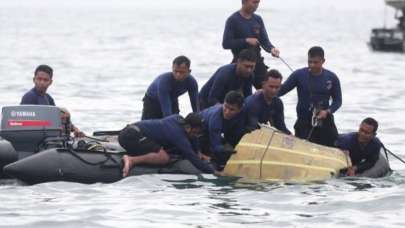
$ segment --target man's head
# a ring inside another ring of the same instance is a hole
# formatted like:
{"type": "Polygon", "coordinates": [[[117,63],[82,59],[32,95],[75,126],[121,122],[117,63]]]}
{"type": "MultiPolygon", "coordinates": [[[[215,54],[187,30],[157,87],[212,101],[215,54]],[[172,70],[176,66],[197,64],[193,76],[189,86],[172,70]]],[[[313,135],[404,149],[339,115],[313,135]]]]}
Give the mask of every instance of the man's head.
{"type": "Polygon", "coordinates": [[[244,100],[243,96],[239,93],[235,91],[231,91],[227,93],[224,100],[223,109],[223,118],[227,120],[234,118],[235,116],[239,114],[242,108],[244,100]]]}
{"type": "Polygon", "coordinates": [[[237,75],[238,75],[242,77],[247,78],[251,77],[255,68],[256,63],[257,59],[257,53],[252,49],[244,49],[239,53],[237,61],[236,70],[237,75]]]}
{"type": "Polygon", "coordinates": [[[308,66],[311,73],[317,75],[315,74],[320,74],[322,71],[322,67],[325,61],[324,55],[324,51],[321,47],[317,46],[313,46],[315,47],[311,47],[308,52],[308,66]]]}
{"type": "Polygon", "coordinates": [[[174,77],[176,81],[182,81],[186,79],[189,75],[191,72],[190,65],[191,63],[189,59],[185,56],[178,56],[173,60],[172,67],[172,72],[174,77]]]}
{"type": "Polygon", "coordinates": [[[242,10],[247,13],[252,14],[256,11],[259,5],[260,1],[261,0],[242,0],[242,10]]]}
{"type": "Polygon", "coordinates": [[[184,126],[188,136],[191,138],[193,137],[197,137],[202,133],[203,125],[203,120],[201,116],[197,113],[189,113],[184,120],[184,126]]]}
{"type": "Polygon", "coordinates": [[[361,122],[358,133],[358,142],[361,144],[366,144],[370,142],[375,136],[377,133],[378,126],[378,122],[375,119],[368,117],[361,122]]]}
{"type": "Polygon", "coordinates": [[[280,72],[274,69],[273,69],[269,71],[264,75],[262,83],[262,90],[266,100],[270,100],[274,97],[276,97],[280,89],[282,80],[282,76],[280,72]]]}
{"type": "Polygon", "coordinates": [[[45,94],[48,88],[52,83],[53,71],[53,69],[47,65],[40,65],[35,69],[33,81],[35,86],[35,88],[39,93],[44,94],[45,94]]]}

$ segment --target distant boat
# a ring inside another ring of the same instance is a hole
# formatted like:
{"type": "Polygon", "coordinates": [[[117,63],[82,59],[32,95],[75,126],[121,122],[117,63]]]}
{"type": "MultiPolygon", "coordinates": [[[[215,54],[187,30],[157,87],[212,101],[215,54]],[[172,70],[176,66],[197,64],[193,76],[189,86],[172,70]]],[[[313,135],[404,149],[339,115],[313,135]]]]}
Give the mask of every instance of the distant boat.
{"type": "Polygon", "coordinates": [[[400,10],[405,8],[405,0],[385,0],[386,4],[400,10]]]}
{"type": "Polygon", "coordinates": [[[405,52],[405,0],[385,0],[386,4],[396,9],[396,14],[395,18],[399,21],[398,22],[397,26],[393,28],[375,28],[371,30],[370,45],[373,50],[380,51],[405,52]],[[398,14],[402,14],[399,17],[398,14]]]}

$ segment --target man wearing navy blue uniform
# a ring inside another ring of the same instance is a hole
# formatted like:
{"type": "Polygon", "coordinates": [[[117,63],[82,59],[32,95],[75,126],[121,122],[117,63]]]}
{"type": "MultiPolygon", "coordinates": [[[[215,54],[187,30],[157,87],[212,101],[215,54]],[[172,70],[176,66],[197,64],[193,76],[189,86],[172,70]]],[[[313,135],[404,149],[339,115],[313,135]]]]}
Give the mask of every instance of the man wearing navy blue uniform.
{"type": "Polygon", "coordinates": [[[123,157],[124,164],[123,173],[123,177],[127,176],[132,167],[139,164],[165,165],[169,163],[170,157],[174,153],[180,153],[180,156],[190,161],[196,168],[205,173],[214,173],[215,171],[208,162],[201,160],[197,152],[193,147],[191,143],[201,133],[202,127],[202,118],[197,114],[191,113],[185,119],[177,114],[171,115],[161,119],[143,120],[129,125],[122,130],[119,135],[118,140],[121,146],[127,151],[128,155],[123,157]]]}
{"type": "Polygon", "coordinates": [[[188,91],[193,112],[198,112],[198,84],[192,75],[190,75],[190,60],[184,56],[179,56],[174,59],[172,67],[172,72],[165,73],[157,77],[148,88],[144,98],[143,97],[143,102],[142,120],[151,119],[159,119],[170,115],[179,113],[178,97],[188,91]]]}
{"type": "Polygon", "coordinates": [[[280,97],[297,87],[298,103],[296,109],[298,118],[294,126],[296,136],[303,139],[307,139],[312,142],[328,146],[333,146],[338,134],[334,121],[333,114],[339,109],[342,104],[342,97],[340,83],[338,77],[332,72],[322,67],[325,61],[323,48],[316,46],[309,49],[308,56],[308,67],[297,70],[291,74],[289,78],[283,84],[279,92],[280,97]],[[330,104],[330,99],[333,102],[330,104]]]}
{"type": "Polygon", "coordinates": [[[34,86],[31,90],[24,94],[24,95],[21,100],[20,104],[23,105],[48,105],[55,106],[55,104],[54,100],[47,92],[48,87],[52,84],[53,70],[50,66],[46,65],[39,65],[36,69],[34,73],[34,79],[33,77],[34,86]]]}
{"type": "Polygon", "coordinates": [[[341,149],[349,152],[350,157],[352,162],[352,166],[347,169],[346,176],[353,176],[361,173],[373,167],[376,163],[379,158],[381,147],[382,149],[382,144],[379,139],[375,137],[377,132],[378,127],[378,123],[375,119],[371,118],[365,118],[361,123],[358,132],[349,133],[339,136],[336,145],[341,149]]]}
{"type": "Polygon", "coordinates": [[[242,0],[242,6],[240,10],[234,13],[227,19],[224,31],[222,45],[224,49],[231,49],[233,56],[233,62],[236,62],[238,55],[243,49],[250,48],[254,49],[258,58],[253,84],[257,90],[260,88],[262,79],[261,78],[267,71],[267,67],[264,63],[264,59],[261,55],[260,51],[261,47],[267,52],[271,53],[275,57],[279,57],[279,51],[270,41],[265,26],[261,17],[254,13],[259,6],[260,0],[242,0]]]}
{"type": "Polygon", "coordinates": [[[212,161],[217,165],[217,170],[222,170],[230,156],[234,152],[234,148],[244,133],[244,118],[242,115],[241,111],[243,104],[243,98],[241,94],[234,91],[230,91],[225,98],[224,104],[219,104],[206,109],[200,113],[204,121],[204,130],[203,137],[200,138],[200,144],[202,148],[202,153],[210,156],[212,161]]]}
{"type": "MultiPolygon", "coordinates": [[[[31,90],[24,94],[21,100],[20,105],[45,105],[56,106],[54,100],[47,92],[48,87],[52,84],[53,80],[53,70],[50,66],[46,65],[40,65],[35,69],[33,81],[35,86],[31,90]]],[[[61,114],[62,122],[66,123],[65,127],[67,127],[65,130],[70,133],[72,131],[76,137],[83,137],[84,133],[70,122],[70,113],[65,108],[61,108],[61,114]]]]}
{"type": "Polygon", "coordinates": [[[221,105],[224,101],[225,95],[230,91],[237,91],[241,93],[245,97],[246,97],[252,94],[252,83],[251,81],[256,61],[256,55],[251,49],[246,49],[239,53],[237,63],[230,64],[220,67],[215,73],[202,88],[199,94],[200,104],[200,108],[201,110],[220,103],[221,105]]]}
{"type": "Polygon", "coordinates": [[[281,73],[273,69],[268,72],[263,78],[262,85],[262,90],[257,92],[250,96],[245,99],[245,104],[242,111],[247,113],[248,123],[246,128],[250,131],[259,128],[258,122],[259,123],[265,124],[269,123],[277,129],[287,134],[292,134],[287,128],[285,124],[284,117],[284,108],[283,103],[280,98],[276,97],[281,87],[282,77],[281,73]]]}

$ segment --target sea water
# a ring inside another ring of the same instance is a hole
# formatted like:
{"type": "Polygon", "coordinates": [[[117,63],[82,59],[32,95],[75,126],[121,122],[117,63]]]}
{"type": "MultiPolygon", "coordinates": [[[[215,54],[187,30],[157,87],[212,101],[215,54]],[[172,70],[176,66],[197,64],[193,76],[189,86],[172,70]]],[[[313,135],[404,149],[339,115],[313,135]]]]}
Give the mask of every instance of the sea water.
{"type": "MultiPolygon", "coordinates": [[[[142,98],[147,87],[157,75],[171,70],[171,62],[177,55],[187,55],[191,60],[192,72],[201,87],[217,68],[231,61],[231,53],[221,47],[223,28],[227,17],[240,8],[240,0],[159,0],[149,1],[111,0],[63,1],[41,0],[0,0],[0,106],[18,104],[23,94],[32,88],[33,71],[37,65],[48,64],[54,68],[54,80],[49,90],[58,105],[70,109],[74,123],[88,134],[98,130],[119,130],[127,124],[139,120],[142,107],[142,98]]],[[[391,157],[391,165],[395,171],[392,176],[379,179],[333,179],[325,182],[308,184],[260,183],[242,184],[232,179],[211,176],[163,175],[149,175],[127,178],[117,183],[86,185],[62,182],[25,186],[13,180],[0,182],[0,227],[245,227],[405,227],[405,165],[391,157]]],[[[343,106],[336,112],[335,121],[341,133],[356,131],[361,120],[369,116],[376,118],[380,124],[378,136],[393,153],[405,158],[405,101],[405,54],[372,52],[367,45],[371,28],[395,25],[394,10],[386,7],[383,0],[304,0],[262,0],[258,12],[263,18],[273,44],[278,47],[284,60],[294,69],[306,66],[306,51],[313,45],[321,45],[326,51],[325,68],[332,70],[339,76],[343,93],[343,106]]],[[[283,96],[287,126],[291,129],[295,120],[296,92],[283,96]]],[[[265,63],[281,71],[286,79],[291,71],[279,60],[265,53],[265,63]]],[[[185,114],[191,110],[188,97],[183,95],[180,99],[181,113],[185,114]]]]}

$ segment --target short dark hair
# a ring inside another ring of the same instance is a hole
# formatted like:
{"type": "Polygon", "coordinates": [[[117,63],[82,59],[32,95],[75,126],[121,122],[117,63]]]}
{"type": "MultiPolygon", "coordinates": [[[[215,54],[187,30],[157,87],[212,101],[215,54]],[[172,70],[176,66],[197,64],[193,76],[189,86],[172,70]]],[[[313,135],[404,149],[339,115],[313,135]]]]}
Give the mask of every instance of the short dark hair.
{"type": "Polygon", "coordinates": [[[35,69],[34,76],[40,71],[44,72],[50,75],[51,80],[53,76],[53,70],[50,66],[46,65],[40,65],[35,69]]]}
{"type": "Polygon", "coordinates": [[[324,51],[322,47],[318,46],[314,46],[310,48],[308,52],[308,56],[312,58],[315,57],[322,57],[320,58],[324,59],[324,51]]]}
{"type": "Polygon", "coordinates": [[[179,56],[174,59],[172,64],[175,65],[179,65],[177,66],[184,64],[189,68],[190,68],[191,63],[190,59],[185,56],[181,55],[183,56],[179,56]]]}
{"type": "Polygon", "coordinates": [[[378,123],[374,118],[368,117],[366,118],[361,122],[371,126],[373,126],[374,129],[373,132],[376,133],[378,128],[378,123]]]}
{"type": "Polygon", "coordinates": [[[266,81],[270,78],[279,79],[282,81],[282,75],[279,71],[275,69],[272,69],[269,71],[264,75],[263,74],[262,81],[260,82],[264,82],[266,81]]]}
{"type": "Polygon", "coordinates": [[[251,48],[247,49],[245,49],[240,52],[238,56],[238,60],[245,61],[256,62],[257,60],[257,55],[256,51],[251,48]]]}
{"type": "Polygon", "coordinates": [[[225,96],[224,103],[226,103],[232,105],[236,105],[240,108],[242,107],[244,102],[244,98],[242,94],[238,92],[234,91],[229,91],[225,96]]]}
{"type": "Polygon", "coordinates": [[[203,119],[200,114],[196,113],[189,113],[184,120],[185,125],[187,125],[191,127],[192,128],[203,128],[203,119]]]}

